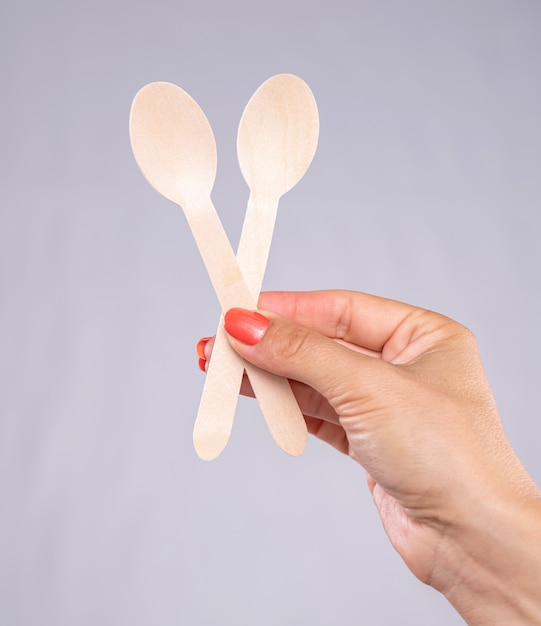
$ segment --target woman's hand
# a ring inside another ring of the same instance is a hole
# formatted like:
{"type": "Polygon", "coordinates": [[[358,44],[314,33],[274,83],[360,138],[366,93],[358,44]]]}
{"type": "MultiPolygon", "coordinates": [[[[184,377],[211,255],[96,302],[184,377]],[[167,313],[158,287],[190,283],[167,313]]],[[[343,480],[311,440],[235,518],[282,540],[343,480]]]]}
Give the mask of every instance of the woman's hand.
{"type": "MultiPolygon", "coordinates": [[[[225,314],[225,325],[233,347],[241,356],[257,366],[290,379],[310,432],[356,460],[367,471],[368,483],[388,537],[415,576],[443,592],[471,624],[541,623],[541,524],[539,491],[516,457],[504,433],[471,331],[446,317],[401,303],[354,292],[329,291],[305,293],[262,293],[259,312],[234,309],[225,314]]],[[[249,382],[243,382],[243,393],[250,394],[249,382]]],[[[204,355],[210,357],[212,342],[208,342],[204,355]]]]}

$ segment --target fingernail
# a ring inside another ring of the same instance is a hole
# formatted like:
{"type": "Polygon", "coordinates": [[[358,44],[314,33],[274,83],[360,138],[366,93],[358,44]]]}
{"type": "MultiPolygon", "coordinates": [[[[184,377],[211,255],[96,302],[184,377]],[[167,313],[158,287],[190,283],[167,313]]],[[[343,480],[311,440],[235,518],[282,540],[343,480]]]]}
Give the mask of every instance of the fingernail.
{"type": "Polygon", "coordinates": [[[207,363],[206,359],[202,358],[199,358],[198,365],[199,365],[199,369],[203,372],[206,372],[207,367],[207,363]]]}
{"type": "Polygon", "coordinates": [[[255,345],[262,339],[271,321],[256,311],[251,311],[239,308],[232,308],[225,314],[224,323],[225,329],[231,336],[248,345],[255,345]]]}
{"type": "Polygon", "coordinates": [[[197,344],[196,348],[197,356],[201,359],[206,359],[205,353],[205,349],[206,345],[211,338],[209,337],[205,337],[200,340],[197,344]]]}

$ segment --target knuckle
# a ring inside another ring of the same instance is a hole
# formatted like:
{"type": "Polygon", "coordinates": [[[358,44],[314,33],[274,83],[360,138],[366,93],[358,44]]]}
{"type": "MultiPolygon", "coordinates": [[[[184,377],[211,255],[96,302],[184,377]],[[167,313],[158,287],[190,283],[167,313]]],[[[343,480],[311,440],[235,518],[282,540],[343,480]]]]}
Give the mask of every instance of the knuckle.
{"type": "Polygon", "coordinates": [[[459,343],[463,346],[468,349],[477,349],[477,339],[473,331],[467,327],[457,322],[452,322],[452,334],[459,343]]]}
{"type": "Polygon", "coordinates": [[[440,324],[434,327],[441,331],[444,337],[450,338],[457,342],[461,345],[468,348],[475,348],[477,344],[477,340],[475,334],[467,327],[459,322],[440,314],[436,314],[440,321],[440,324]]]}
{"type": "Polygon", "coordinates": [[[272,334],[270,338],[272,352],[273,352],[277,358],[292,360],[306,357],[310,353],[309,342],[309,334],[307,330],[301,327],[292,325],[285,329],[281,328],[272,334]]]}

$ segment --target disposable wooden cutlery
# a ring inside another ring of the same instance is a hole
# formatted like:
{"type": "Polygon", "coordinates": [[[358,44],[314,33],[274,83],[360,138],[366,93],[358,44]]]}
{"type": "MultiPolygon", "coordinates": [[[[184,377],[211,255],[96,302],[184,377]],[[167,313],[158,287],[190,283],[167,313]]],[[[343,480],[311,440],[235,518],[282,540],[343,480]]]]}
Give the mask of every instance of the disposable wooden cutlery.
{"type": "MultiPolygon", "coordinates": [[[[216,145],[210,124],[197,103],[184,91],[171,83],[157,82],[143,87],[134,98],[130,115],[130,137],[135,158],[146,179],[160,194],[182,207],[223,311],[233,307],[255,309],[268,255],[279,198],[301,178],[313,157],[318,135],[317,109],[312,94],[303,81],[290,75],[280,75],[265,82],[254,95],[247,106],[239,127],[238,144],[239,164],[251,191],[237,260],[211,200],[217,165],[216,145]]],[[[205,459],[215,458],[225,447],[230,433],[242,374],[245,368],[274,440],[285,451],[293,455],[301,454],[306,444],[306,425],[287,380],[269,374],[242,361],[229,345],[223,330],[219,329],[194,430],[194,444],[199,455],[205,459]]]]}

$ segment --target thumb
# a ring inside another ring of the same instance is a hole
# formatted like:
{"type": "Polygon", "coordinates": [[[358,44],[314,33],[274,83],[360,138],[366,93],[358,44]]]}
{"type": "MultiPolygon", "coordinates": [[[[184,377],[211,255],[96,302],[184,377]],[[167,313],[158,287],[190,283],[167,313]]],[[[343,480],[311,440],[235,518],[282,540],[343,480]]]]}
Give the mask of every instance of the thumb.
{"type": "Polygon", "coordinates": [[[281,317],[273,313],[234,308],[225,313],[224,325],[233,348],[245,359],[260,368],[281,376],[307,384],[326,398],[338,412],[340,404],[347,403],[353,389],[364,394],[371,395],[370,391],[375,391],[374,384],[381,374],[381,367],[389,365],[380,360],[360,353],[349,348],[328,337],[286,318],[281,317]]]}

